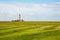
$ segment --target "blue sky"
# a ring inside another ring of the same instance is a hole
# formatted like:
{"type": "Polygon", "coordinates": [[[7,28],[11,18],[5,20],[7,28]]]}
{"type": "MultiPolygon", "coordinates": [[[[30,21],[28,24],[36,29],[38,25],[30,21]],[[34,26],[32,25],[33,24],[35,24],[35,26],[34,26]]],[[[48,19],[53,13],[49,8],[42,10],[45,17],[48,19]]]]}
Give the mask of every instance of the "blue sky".
{"type": "Polygon", "coordinates": [[[60,0],[0,0],[0,2],[10,3],[14,2],[13,3],[17,2],[26,3],[49,3],[60,2],[60,0]]]}
{"type": "Polygon", "coordinates": [[[21,19],[28,20],[32,20],[30,21],[35,20],[39,21],[37,20],[46,21],[60,21],[60,0],[0,0],[0,20],[13,20],[18,19],[18,15],[20,12],[21,16],[21,19]]]}

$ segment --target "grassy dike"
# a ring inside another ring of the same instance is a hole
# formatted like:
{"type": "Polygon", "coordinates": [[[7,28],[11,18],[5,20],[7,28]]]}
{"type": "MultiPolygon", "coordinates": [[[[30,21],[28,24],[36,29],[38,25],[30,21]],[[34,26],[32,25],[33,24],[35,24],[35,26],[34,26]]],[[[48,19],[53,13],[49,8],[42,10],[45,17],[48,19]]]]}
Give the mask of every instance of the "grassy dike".
{"type": "Polygon", "coordinates": [[[0,22],[0,40],[60,40],[60,22],[40,22],[36,21],[38,22],[32,22],[34,21],[30,22],[32,21],[28,22],[30,21],[26,22],[28,21],[24,22],[12,22],[6,21],[8,22],[3,21],[5,22],[0,22]]]}

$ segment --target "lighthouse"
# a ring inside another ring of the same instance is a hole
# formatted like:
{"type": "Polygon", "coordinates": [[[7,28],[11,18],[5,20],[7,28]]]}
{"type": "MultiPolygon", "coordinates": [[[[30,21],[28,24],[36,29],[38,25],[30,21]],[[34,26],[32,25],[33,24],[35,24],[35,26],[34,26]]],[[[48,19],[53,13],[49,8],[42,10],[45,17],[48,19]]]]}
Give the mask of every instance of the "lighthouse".
{"type": "Polygon", "coordinates": [[[18,21],[23,21],[25,20],[21,19],[21,14],[19,14],[19,18],[18,21]]]}
{"type": "Polygon", "coordinates": [[[21,22],[25,20],[21,19],[21,15],[20,13],[17,20],[11,20],[14,22],[21,22]]]}
{"type": "Polygon", "coordinates": [[[21,15],[19,13],[19,20],[21,20],[21,15]]]}

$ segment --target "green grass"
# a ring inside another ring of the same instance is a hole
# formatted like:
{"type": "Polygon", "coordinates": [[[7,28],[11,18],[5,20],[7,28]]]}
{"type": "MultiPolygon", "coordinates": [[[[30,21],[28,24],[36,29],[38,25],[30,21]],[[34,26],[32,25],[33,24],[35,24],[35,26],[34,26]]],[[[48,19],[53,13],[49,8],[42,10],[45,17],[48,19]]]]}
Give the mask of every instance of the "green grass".
{"type": "Polygon", "coordinates": [[[57,27],[60,27],[60,22],[0,22],[0,40],[60,40],[60,28],[57,27]]]}

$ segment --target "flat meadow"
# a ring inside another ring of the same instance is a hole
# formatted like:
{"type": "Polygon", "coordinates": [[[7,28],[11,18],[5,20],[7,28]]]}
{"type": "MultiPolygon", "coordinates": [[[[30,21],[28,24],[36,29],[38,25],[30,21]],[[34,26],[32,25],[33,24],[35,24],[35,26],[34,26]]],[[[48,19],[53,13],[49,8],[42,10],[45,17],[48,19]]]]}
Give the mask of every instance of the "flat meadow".
{"type": "Polygon", "coordinates": [[[50,22],[44,21],[46,22],[40,21],[29,21],[17,22],[5,21],[1,21],[0,24],[0,40],[60,40],[60,22],[50,22]]]}

